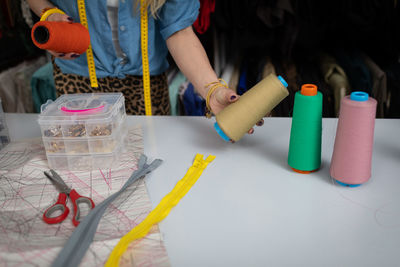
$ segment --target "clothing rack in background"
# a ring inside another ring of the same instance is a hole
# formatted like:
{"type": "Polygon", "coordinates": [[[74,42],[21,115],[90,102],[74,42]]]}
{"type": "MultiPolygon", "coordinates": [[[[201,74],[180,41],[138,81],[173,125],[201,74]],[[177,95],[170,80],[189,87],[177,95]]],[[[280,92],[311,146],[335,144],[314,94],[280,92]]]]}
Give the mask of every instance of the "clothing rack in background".
{"type": "Polygon", "coordinates": [[[41,50],[34,45],[31,39],[31,27],[39,18],[33,14],[25,0],[0,0],[0,52],[0,90],[0,97],[2,100],[3,109],[7,112],[25,113],[26,112],[38,112],[41,103],[38,102],[38,95],[42,94],[41,90],[32,90],[31,85],[34,75],[38,69],[45,65],[48,60],[43,50],[41,50]]]}
{"type": "MultiPolygon", "coordinates": [[[[200,0],[200,14],[193,26],[201,41],[218,76],[224,79],[231,88],[242,94],[271,72],[285,77],[290,95],[273,110],[271,116],[290,117],[294,102],[294,94],[305,83],[315,83],[324,97],[323,117],[336,117],[339,109],[340,98],[354,91],[365,91],[378,100],[377,118],[400,118],[400,64],[399,60],[400,38],[400,7],[397,0],[376,1],[372,0],[328,0],[324,1],[310,0],[200,0]]],[[[0,0],[0,48],[3,52],[0,56],[0,77],[8,77],[11,70],[14,74],[12,79],[6,78],[4,85],[0,80],[0,98],[12,98],[17,105],[5,100],[3,104],[7,112],[39,112],[40,104],[50,97],[55,98],[52,87],[52,70],[49,59],[43,61],[46,52],[35,47],[30,39],[30,28],[38,19],[30,10],[25,0],[0,0]],[[10,89],[10,81],[19,81],[13,85],[17,89],[10,89]],[[33,101],[27,103],[24,99],[33,97],[33,101]],[[44,93],[37,88],[48,88],[44,93]],[[31,73],[22,77],[19,73],[31,73]],[[31,88],[27,87],[30,80],[31,88]]],[[[167,72],[169,84],[172,115],[183,115],[204,116],[205,102],[196,92],[194,87],[170,59],[171,67],[167,72]]]]}
{"type": "MultiPolygon", "coordinates": [[[[272,116],[286,117],[291,116],[294,100],[294,93],[299,90],[302,84],[309,83],[316,84],[324,97],[323,117],[337,117],[340,99],[353,91],[365,91],[378,100],[377,118],[400,118],[400,64],[399,60],[400,38],[400,8],[396,0],[381,1],[367,0],[363,1],[347,0],[336,1],[298,0],[249,0],[243,1],[221,0],[201,0],[200,14],[198,20],[193,26],[204,46],[218,76],[226,80],[231,88],[242,94],[271,72],[284,76],[289,85],[290,95],[273,110],[272,116]]],[[[190,83],[182,83],[178,95],[185,115],[203,115],[204,102],[193,89],[190,83]]]]}

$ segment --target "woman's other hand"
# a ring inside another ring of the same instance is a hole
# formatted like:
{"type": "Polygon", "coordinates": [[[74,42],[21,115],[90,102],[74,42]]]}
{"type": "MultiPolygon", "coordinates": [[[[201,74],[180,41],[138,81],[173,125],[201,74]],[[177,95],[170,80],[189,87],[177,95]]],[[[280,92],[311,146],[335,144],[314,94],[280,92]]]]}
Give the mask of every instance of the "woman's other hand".
{"type": "MultiPolygon", "coordinates": [[[[221,87],[216,88],[215,90],[210,97],[210,106],[214,114],[217,114],[230,104],[236,102],[239,98],[240,96],[235,93],[232,89],[221,86],[221,87]]],[[[256,123],[257,126],[261,126],[264,124],[264,120],[262,119],[256,123]]],[[[248,132],[250,134],[254,133],[254,128],[250,128],[248,132]]]]}

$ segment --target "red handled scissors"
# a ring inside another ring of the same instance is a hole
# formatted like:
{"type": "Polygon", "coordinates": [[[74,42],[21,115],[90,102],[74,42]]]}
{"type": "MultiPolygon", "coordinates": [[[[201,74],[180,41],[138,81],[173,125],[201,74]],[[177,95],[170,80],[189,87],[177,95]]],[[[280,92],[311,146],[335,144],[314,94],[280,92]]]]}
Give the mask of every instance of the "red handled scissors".
{"type": "Polygon", "coordinates": [[[51,174],[47,172],[44,172],[45,176],[50,179],[53,184],[60,192],[58,198],[57,202],[46,210],[43,215],[43,220],[48,224],[53,224],[60,223],[65,220],[69,213],[69,209],[66,204],[67,202],[67,197],[69,196],[71,200],[73,205],[74,213],[72,221],[75,226],[79,226],[81,213],[79,205],[82,204],[87,204],[91,210],[95,207],[95,205],[91,198],[82,196],[78,194],[75,190],[68,187],[62,179],[54,170],[50,170],[51,174]],[[61,211],[60,215],[53,217],[51,216],[57,211],[61,211]]]}

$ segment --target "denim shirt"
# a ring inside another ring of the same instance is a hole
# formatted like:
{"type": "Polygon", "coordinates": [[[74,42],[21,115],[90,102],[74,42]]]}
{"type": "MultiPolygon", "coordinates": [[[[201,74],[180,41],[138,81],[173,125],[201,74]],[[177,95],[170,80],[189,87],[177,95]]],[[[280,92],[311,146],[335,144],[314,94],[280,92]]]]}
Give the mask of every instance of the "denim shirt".
{"type": "MultiPolygon", "coordinates": [[[[100,78],[108,76],[122,78],[126,75],[142,75],[142,62],[140,40],[140,6],[136,7],[135,1],[140,0],[120,0],[118,11],[118,24],[119,30],[118,35],[120,46],[123,52],[122,57],[117,57],[113,43],[111,29],[107,15],[107,0],[86,0],[85,2],[88,25],[96,69],[96,76],[100,78]]],[[[200,4],[198,0],[167,0],[163,6],[158,12],[158,18],[154,19],[150,12],[148,16],[148,47],[150,74],[155,75],[163,73],[168,67],[167,57],[168,51],[165,40],[174,33],[180,30],[192,25],[198,16],[200,4]]],[[[64,73],[71,73],[89,77],[88,73],[86,52],[77,58],[72,60],[65,60],[60,58],[56,58],[56,63],[64,73]]],[[[74,22],[80,22],[77,4],[77,0],[52,0],[52,3],[62,10],[68,15],[73,18],[74,22]]]]}

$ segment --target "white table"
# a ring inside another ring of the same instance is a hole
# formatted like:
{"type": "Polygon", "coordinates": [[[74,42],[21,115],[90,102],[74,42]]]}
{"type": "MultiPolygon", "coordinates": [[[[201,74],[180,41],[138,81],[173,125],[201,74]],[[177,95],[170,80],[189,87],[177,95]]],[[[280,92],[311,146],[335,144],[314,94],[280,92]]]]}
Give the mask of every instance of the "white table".
{"type": "MultiPolygon", "coordinates": [[[[217,157],[208,167],[195,185],[160,225],[172,266],[376,266],[400,266],[400,120],[387,120],[381,119],[376,121],[372,177],[366,184],[356,188],[347,188],[334,184],[329,175],[329,169],[337,123],[337,119],[323,119],[322,166],[320,170],[308,175],[293,173],[287,164],[287,156],[291,122],[290,118],[267,118],[264,127],[258,127],[252,136],[248,135],[235,144],[225,143],[213,130],[213,120],[197,117],[157,117],[129,116],[128,124],[141,124],[144,130],[145,152],[150,158],[161,158],[165,163],[146,178],[150,196],[154,207],[170,191],[191,165],[196,152],[217,157]]],[[[34,114],[6,114],[6,120],[13,140],[41,135],[34,114]]]]}

